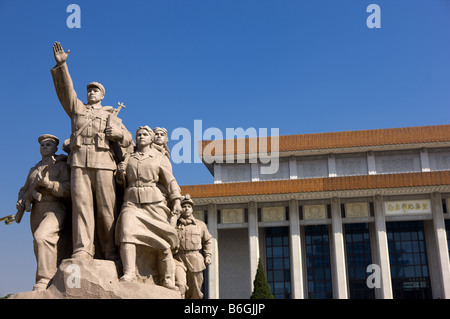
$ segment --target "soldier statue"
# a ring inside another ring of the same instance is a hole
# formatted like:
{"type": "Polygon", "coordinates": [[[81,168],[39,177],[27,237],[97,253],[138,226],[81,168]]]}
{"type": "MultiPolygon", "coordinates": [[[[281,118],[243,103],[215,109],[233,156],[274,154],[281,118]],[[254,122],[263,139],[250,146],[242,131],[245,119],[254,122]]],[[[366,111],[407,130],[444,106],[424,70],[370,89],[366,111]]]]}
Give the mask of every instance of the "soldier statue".
{"type": "Polygon", "coordinates": [[[140,126],[136,132],[136,142],[137,150],[118,165],[118,172],[124,176],[126,186],[123,206],[116,226],[116,240],[120,246],[120,254],[123,266],[124,275],[119,280],[123,282],[131,282],[136,280],[136,245],[148,247],[156,251],[159,284],[167,288],[176,290],[174,274],[175,274],[175,264],[173,258],[172,251],[178,247],[178,238],[176,230],[169,221],[173,214],[180,214],[181,209],[180,200],[181,196],[179,187],[172,173],[172,167],[168,158],[159,151],[152,147],[153,132],[149,126],[140,126]],[[169,201],[173,203],[173,212],[168,208],[161,190],[156,186],[159,182],[166,189],[169,201]]]}
{"type": "Polygon", "coordinates": [[[188,193],[181,200],[181,215],[178,220],[177,225],[177,230],[180,243],[178,250],[174,257],[176,261],[176,283],[185,299],[203,299],[203,294],[201,290],[203,282],[203,272],[206,268],[206,266],[211,264],[212,246],[212,236],[209,232],[206,225],[203,221],[194,218],[193,213],[194,204],[192,199],[188,193]],[[199,252],[203,249],[203,255],[199,252]]]}
{"type": "Polygon", "coordinates": [[[59,242],[61,237],[61,233],[67,222],[68,205],[70,196],[70,168],[66,162],[67,157],[64,155],[55,155],[59,141],[57,137],[49,134],[43,134],[38,139],[42,160],[30,169],[25,185],[20,189],[16,206],[18,213],[15,218],[19,224],[24,210],[31,211],[30,222],[33,239],[33,243],[34,251],[37,263],[36,278],[36,282],[33,288],[34,291],[45,290],[56,272],[58,265],[59,242]]]}
{"type": "Polygon", "coordinates": [[[73,237],[73,253],[72,258],[103,258],[111,260],[117,260],[118,256],[114,242],[114,228],[117,211],[116,192],[114,173],[120,160],[114,152],[115,146],[119,146],[124,149],[132,145],[132,136],[118,118],[115,109],[110,106],[102,106],[101,103],[105,95],[105,88],[98,81],[87,84],[87,105],[79,100],[73,86],[66,62],[70,50],[65,52],[60,43],[55,42],[53,46],[54,56],[57,64],[51,71],[56,92],[61,104],[71,120],[70,152],[68,162],[71,167],[71,182],[73,237]],[[96,234],[98,238],[98,249],[94,247],[94,240],[96,234]]]}

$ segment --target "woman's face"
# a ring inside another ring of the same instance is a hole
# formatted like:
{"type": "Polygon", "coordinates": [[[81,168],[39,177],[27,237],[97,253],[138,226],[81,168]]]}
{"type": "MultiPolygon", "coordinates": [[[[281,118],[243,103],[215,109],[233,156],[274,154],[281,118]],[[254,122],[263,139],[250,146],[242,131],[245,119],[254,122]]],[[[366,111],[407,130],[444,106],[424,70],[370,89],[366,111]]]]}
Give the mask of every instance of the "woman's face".
{"type": "Polygon", "coordinates": [[[139,147],[150,145],[150,144],[152,141],[152,137],[148,131],[144,129],[141,129],[137,131],[136,136],[136,142],[139,147]]]}

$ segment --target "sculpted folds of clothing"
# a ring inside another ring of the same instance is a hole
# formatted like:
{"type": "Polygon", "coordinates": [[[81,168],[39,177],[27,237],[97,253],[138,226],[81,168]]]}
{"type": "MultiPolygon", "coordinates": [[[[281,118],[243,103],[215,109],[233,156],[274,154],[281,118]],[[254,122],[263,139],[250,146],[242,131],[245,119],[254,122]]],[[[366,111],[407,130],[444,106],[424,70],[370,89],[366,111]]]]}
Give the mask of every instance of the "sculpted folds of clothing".
{"type": "MultiPolygon", "coordinates": [[[[101,169],[116,170],[116,165],[110,145],[110,141],[105,137],[105,130],[108,118],[112,114],[113,110],[112,106],[91,105],[86,105],[78,99],[71,80],[66,63],[64,63],[51,69],[56,92],[61,104],[71,120],[72,133],[71,138],[71,151],[68,162],[73,167],[81,167],[101,169]]],[[[126,148],[132,144],[132,135],[120,122],[120,128],[123,134],[123,140],[118,142],[121,147],[126,148]]]]}
{"type": "MultiPolygon", "coordinates": [[[[52,189],[38,187],[37,191],[42,194],[42,199],[38,202],[33,202],[30,218],[30,224],[33,237],[33,243],[34,251],[37,263],[36,278],[36,282],[43,280],[47,282],[53,277],[57,270],[58,248],[57,246],[61,231],[64,227],[67,213],[66,204],[63,200],[70,197],[70,167],[65,161],[58,161],[48,169],[48,175],[49,179],[53,184],[52,189]]],[[[26,182],[19,192],[19,199],[22,199],[36,178],[37,174],[43,171],[46,166],[40,162],[30,170],[26,182]]]]}
{"type": "Polygon", "coordinates": [[[36,283],[43,279],[45,280],[49,280],[56,274],[58,258],[58,242],[60,238],[61,232],[66,223],[67,213],[66,207],[64,203],[59,201],[47,201],[34,204],[31,212],[30,221],[31,230],[33,235],[33,248],[37,263],[36,278],[36,283]]]}
{"type": "Polygon", "coordinates": [[[199,220],[194,220],[195,223],[191,223],[186,225],[179,223],[177,227],[178,235],[180,242],[179,251],[175,258],[180,261],[182,261],[189,271],[194,272],[203,271],[206,267],[204,262],[204,258],[198,250],[203,249],[205,256],[212,255],[212,236],[209,232],[205,223],[199,220]]]}
{"type": "Polygon", "coordinates": [[[144,154],[138,152],[132,153],[127,162],[126,175],[127,186],[124,197],[124,202],[121,213],[118,220],[116,231],[116,239],[121,243],[125,242],[146,245],[158,249],[164,250],[170,248],[172,249],[178,246],[178,238],[176,230],[171,226],[168,220],[171,214],[170,210],[164,203],[164,197],[161,191],[156,185],[160,181],[169,191],[169,196],[171,199],[180,198],[180,189],[175,179],[172,174],[172,169],[169,160],[157,150],[151,149],[144,154]]]}
{"type": "Polygon", "coordinates": [[[140,204],[129,202],[125,202],[116,227],[116,238],[117,244],[124,243],[132,243],[151,247],[160,250],[173,249],[178,246],[178,239],[176,231],[168,222],[168,217],[171,211],[161,202],[154,204],[140,204]]]}
{"type": "MultiPolygon", "coordinates": [[[[43,195],[42,201],[54,200],[58,200],[70,197],[70,168],[66,162],[61,161],[55,163],[48,171],[48,176],[50,181],[52,181],[54,185],[52,189],[38,187],[37,191],[43,195]]],[[[30,169],[25,185],[20,189],[18,198],[21,199],[26,193],[38,174],[38,173],[43,171],[46,165],[42,165],[42,162],[40,162],[30,169]]]]}
{"type": "Polygon", "coordinates": [[[126,172],[127,182],[127,187],[124,197],[125,201],[129,201],[135,203],[152,203],[162,201],[165,199],[160,189],[156,184],[159,182],[167,189],[168,195],[170,200],[181,197],[180,189],[172,173],[172,168],[169,160],[159,152],[151,148],[145,155],[138,152],[133,153],[128,160],[126,172]]]}

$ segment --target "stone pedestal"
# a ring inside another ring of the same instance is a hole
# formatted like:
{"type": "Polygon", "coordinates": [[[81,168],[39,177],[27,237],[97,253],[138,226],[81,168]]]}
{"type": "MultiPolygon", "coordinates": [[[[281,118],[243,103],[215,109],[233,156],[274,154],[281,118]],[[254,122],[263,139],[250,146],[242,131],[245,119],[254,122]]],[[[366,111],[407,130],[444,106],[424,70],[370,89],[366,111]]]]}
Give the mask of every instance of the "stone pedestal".
{"type": "Polygon", "coordinates": [[[152,280],[132,282],[119,282],[118,278],[122,275],[121,265],[112,261],[93,259],[65,259],[61,263],[55,276],[46,290],[40,291],[21,292],[9,297],[12,299],[180,299],[181,296],[179,292],[154,284],[152,280]]]}

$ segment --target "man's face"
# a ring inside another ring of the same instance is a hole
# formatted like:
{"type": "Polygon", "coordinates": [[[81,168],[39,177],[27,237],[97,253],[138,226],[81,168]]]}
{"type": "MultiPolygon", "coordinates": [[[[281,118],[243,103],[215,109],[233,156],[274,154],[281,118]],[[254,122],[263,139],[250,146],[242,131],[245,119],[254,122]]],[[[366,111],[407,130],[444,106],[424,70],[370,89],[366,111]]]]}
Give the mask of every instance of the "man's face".
{"type": "Polygon", "coordinates": [[[56,153],[57,149],[56,143],[54,141],[50,140],[45,140],[41,142],[40,146],[40,150],[41,156],[48,156],[53,155],[56,153]]]}
{"type": "Polygon", "coordinates": [[[167,144],[168,140],[167,136],[165,132],[161,130],[156,130],[158,131],[155,131],[154,139],[154,143],[158,144],[159,145],[167,144]]]}
{"type": "Polygon", "coordinates": [[[183,218],[188,218],[192,215],[193,211],[193,208],[191,204],[189,203],[184,203],[182,206],[182,210],[181,214],[183,218]]]}
{"type": "Polygon", "coordinates": [[[87,91],[87,96],[88,104],[95,104],[103,100],[103,93],[99,88],[94,86],[90,86],[87,91]]]}

